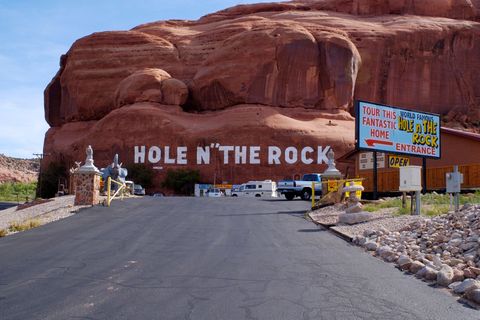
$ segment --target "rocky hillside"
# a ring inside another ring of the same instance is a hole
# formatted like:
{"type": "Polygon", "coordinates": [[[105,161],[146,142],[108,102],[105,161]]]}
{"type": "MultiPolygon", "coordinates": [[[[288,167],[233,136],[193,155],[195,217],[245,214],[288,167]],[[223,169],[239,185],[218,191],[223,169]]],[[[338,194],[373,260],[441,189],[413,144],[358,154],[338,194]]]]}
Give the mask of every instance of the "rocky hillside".
{"type": "Polygon", "coordinates": [[[32,182],[37,181],[38,175],[39,165],[39,161],[36,159],[22,159],[9,157],[2,154],[0,154],[0,183],[9,182],[32,182]]]}

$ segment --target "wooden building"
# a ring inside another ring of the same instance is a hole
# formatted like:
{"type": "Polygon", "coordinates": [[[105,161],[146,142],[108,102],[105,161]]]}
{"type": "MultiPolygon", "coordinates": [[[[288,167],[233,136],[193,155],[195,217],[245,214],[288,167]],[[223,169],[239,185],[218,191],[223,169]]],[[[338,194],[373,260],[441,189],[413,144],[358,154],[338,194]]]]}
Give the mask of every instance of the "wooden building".
{"type": "MultiPolygon", "coordinates": [[[[480,189],[480,134],[477,134],[449,128],[441,127],[441,159],[427,159],[427,191],[442,191],[446,189],[445,173],[453,171],[453,166],[458,164],[460,172],[464,174],[464,182],[462,185],[462,190],[467,190],[480,189]]],[[[337,162],[343,163],[346,168],[346,176],[350,178],[359,177],[364,178],[363,184],[365,188],[365,192],[373,192],[373,152],[366,151],[352,150],[338,159],[337,162]]],[[[399,184],[399,168],[392,167],[389,161],[390,158],[395,159],[393,155],[377,152],[378,181],[377,185],[379,193],[389,193],[398,192],[399,184]]],[[[422,158],[406,156],[399,156],[404,159],[411,165],[422,165],[422,158]]]]}

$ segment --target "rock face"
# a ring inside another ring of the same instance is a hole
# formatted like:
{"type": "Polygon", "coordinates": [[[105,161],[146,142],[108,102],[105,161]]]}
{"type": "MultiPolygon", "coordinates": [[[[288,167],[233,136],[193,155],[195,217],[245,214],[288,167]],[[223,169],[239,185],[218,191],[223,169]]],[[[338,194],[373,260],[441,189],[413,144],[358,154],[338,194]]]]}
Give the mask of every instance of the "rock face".
{"type": "Polygon", "coordinates": [[[25,183],[36,182],[38,177],[39,164],[39,160],[33,159],[21,159],[8,157],[0,154],[0,183],[9,182],[23,182],[25,183]]]}
{"type": "Polygon", "coordinates": [[[147,68],[135,72],[120,82],[115,93],[115,107],[118,108],[138,102],[152,102],[169,105],[181,105],[186,102],[188,95],[188,88],[183,82],[177,79],[173,79],[168,73],[160,69],[153,69],[147,68]]]}
{"type": "Polygon", "coordinates": [[[45,117],[52,128],[46,135],[45,152],[52,154],[50,161],[63,157],[67,162],[74,160],[77,151],[59,147],[62,143],[78,145],[80,150],[90,143],[96,149],[112,151],[104,159],[110,159],[113,152],[125,152],[121,158],[132,158],[134,145],[181,142],[193,146],[218,142],[209,139],[222,137],[224,144],[233,145],[234,138],[269,145],[279,141],[284,146],[332,146],[338,156],[351,147],[354,141],[352,110],[354,98],[444,114],[447,121],[468,124],[480,120],[480,79],[477,71],[480,66],[480,0],[405,0],[401,1],[355,0],[326,0],[321,1],[302,1],[238,6],[206,16],[196,21],[162,21],[141,25],[129,31],[99,32],[77,40],[60,62],[60,69],[45,90],[45,117]],[[349,130],[336,132],[338,136],[325,135],[330,130],[320,118],[341,121],[349,130]],[[142,141],[129,136],[143,126],[140,118],[156,119],[157,123],[141,133],[142,141]],[[90,140],[94,132],[115,133],[115,144],[102,138],[90,140]],[[261,115],[281,114],[284,120],[280,126],[261,115]],[[257,141],[244,131],[262,132],[263,137],[257,141]],[[131,107],[136,107],[134,116],[125,121],[125,117],[131,107]],[[128,128],[119,125],[106,132],[110,122],[125,124],[128,128]],[[194,121],[186,136],[182,124],[194,121]],[[305,129],[313,120],[322,125],[305,129]],[[214,118],[224,125],[206,121],[214,118]],[[163,137],[167,131],[170,135],[168,141],[163,137]]]}

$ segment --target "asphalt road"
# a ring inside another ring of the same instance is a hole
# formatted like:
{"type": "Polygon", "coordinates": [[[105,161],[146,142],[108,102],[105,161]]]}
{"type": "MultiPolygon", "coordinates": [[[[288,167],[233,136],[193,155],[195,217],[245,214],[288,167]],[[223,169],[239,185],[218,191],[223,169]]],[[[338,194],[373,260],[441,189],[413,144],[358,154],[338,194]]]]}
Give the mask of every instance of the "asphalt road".
{"type": "Polygon", "coordinates": [[[19,204],[15,202],[16,203],[10,202],[0,202],[0,211],[6,209],[10,208],[11,207],[16,206],[19,204]]]}
{"type": "Polygon", "coordinates": [[[480,313],[461,304],[450,294],[399,272],[390,264],[385,263],[308,222],[302,218],[308,203],[301,201],[273,201],[239,198],[176,198],[162,197],[115,201],[111,208],[98,207],[81,211],[75,216],[19,234],[0,239],[0,319],[276,319],[339,319],[343,320],[354,319],[480,319],[480,313]]]}

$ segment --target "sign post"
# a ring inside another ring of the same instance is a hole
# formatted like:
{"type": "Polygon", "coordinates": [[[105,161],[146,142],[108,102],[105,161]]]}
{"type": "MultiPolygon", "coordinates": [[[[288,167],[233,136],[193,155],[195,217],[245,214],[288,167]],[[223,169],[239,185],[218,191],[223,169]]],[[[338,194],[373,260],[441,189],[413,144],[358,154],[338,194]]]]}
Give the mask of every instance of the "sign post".
{"type": "Polygon", "coordinates": [[[425,194],[427,193],[427,162],[425,157],[423,157],[422,160],[422,193],[425,194]]]}
{"type": "Polygon", "coordinates": [[[377,153],[375,150],[373,153],[373,199],[376,200],[378,199],[378,180],[377,157],[377,153]]]}

